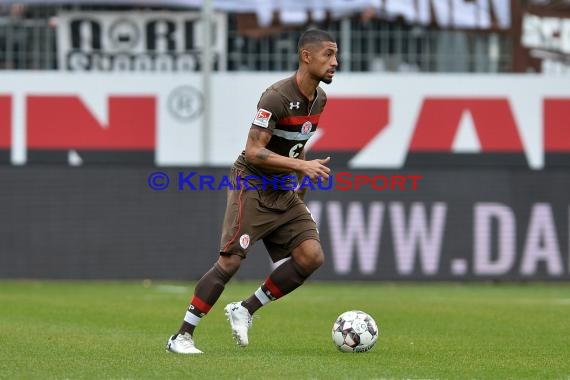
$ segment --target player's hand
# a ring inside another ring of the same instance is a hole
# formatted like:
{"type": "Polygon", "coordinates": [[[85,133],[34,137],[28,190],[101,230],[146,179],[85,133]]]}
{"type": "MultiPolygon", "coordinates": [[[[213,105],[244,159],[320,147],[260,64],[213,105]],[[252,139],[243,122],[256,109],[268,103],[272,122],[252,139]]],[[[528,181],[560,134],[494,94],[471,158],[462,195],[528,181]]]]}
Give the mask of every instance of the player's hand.
{"type": "Polygon", "coordinates": [[[319,178],[323,181],[328,180],[331,170],[326,166],[330,160],[330,157],[323,159],[317,159],[305,161],[300,171],[304,174],[302,175],[309,177],[312,182],[317,182],[319,178]]]}

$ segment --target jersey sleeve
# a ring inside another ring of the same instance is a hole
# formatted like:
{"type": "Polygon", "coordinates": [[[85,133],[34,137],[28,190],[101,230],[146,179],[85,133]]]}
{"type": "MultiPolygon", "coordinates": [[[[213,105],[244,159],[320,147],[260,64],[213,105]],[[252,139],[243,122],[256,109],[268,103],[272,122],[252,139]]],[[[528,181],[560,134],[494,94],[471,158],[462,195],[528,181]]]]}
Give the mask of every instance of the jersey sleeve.
{"type": "Polygon", "coordinates": [[[283,116],[282,96],[275,91],[270,89],[263,93],[258,103],[256,114],[252,122],[252,126],[262,127],[272,131],[275,127],[277,123],[283,116]]]}

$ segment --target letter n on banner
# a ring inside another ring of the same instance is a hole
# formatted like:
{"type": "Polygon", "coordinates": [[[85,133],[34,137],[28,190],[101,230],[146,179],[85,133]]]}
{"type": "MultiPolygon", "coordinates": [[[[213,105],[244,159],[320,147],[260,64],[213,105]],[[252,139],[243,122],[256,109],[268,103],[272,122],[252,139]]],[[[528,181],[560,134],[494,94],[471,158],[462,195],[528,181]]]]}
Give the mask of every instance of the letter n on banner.
{"type": "Polygon", "coordinates": [[[32,156],[33,151],[66,153],[71,150],[77,151],[81,157],[91,157],[96,161],[107,161],[106,157],[111,161],[140,161],[135,157],[142,157],[142,163],[153,163],[154,159],[156,120],[156,99],[151,96],[109,96],[106,105],[106,112],[99,112],[95,114],[107,114],[107,120],[99,120],[77,96],[57,96],[28,96],[27,101],[27,139],[29,152],[28,157],[32,156]]]}

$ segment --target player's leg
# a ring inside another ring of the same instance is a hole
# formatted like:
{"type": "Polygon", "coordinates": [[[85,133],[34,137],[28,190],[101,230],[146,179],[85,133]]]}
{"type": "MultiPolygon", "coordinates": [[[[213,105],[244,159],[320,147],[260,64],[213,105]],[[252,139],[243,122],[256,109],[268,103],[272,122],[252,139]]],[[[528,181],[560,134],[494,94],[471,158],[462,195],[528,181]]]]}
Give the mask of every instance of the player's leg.
{"type": "MultiPolygon", "coordinates": [[[[211,309],[222,293],[227,283],[240,267],[241,261],[246,255],[249,249],[250,237],[242,231],[249,229],[248,223],[243,221],[243,215],[253,203],[249,199],[255,192],[244,192],[242,187],[242,191],[228,190],[227,197],[227,205],[224,218],[222,234],[220,244],[220,255],[214,266],[199,280],[179,331],[168,340],[167,347],[169,351],[180,353],[202,353],[194,347],[193,337],[194,331],[202,319],[211,309]]],[[[236,172],[232,171],[233,176],[236,172]]]]}
{"type": "Polygon", "coordinates": [[[243,347],[248,346],[248,331],[251,326],[252,316],[260,307],[273,300],[279,299],[297,288],[318,268],[323,264],[324,257],[319,240],[318,232],[314,221],[304,204],[300,203],[285,214],[275,216],[277,223],[283,223],[263,240],[274,263],[290,255],[290,259],[274,269],[261,286],[247,299],[242,302],[235,302],[227,305],[225,310],[231,325],[234,337],[238,344],[243,347]]]}
{"type": "Polygon", "coordinates": [[[226,284],[237,271],[239,269],[242,258],[236,255],[220,255],[219,259],[209,271],[205,273],[195,286],[194,293],[181,325],[177,333],[171,336],[167,344],[167,350],[175,353],[192,354],[203,353],[196,348],[193,339],[194,331],[204,316],[207,315],[222,293],[226,284]]]}
{"type": "Polygon", "coordinates": [[[316,240],[310,239],[304,241],[292,251],[291,258],[279,266],[271,273],[260,287],[247,299],[241,303],[249,312],[252,316],[261,306],[278,299],[290,293],[303,284],[310,275],[321,266],[324,261],[324,255],[320,243],[316,240]]]}
{"type": "Polygon", "coordinates": [[[217,301],[224,290],[227,283],[239,269],[242,258],[236,255],[221,255],[214,265],[197,283],[190,304],[178,333],[183,334],[187,332],[192,335],[196,326],[200,323],[201,319],[206,315],[217,301]]]}
{"type": "Polygon", "coordinates": [[[260,287],[247,299],[241,302],[233,302],[226,306],[225,311],[231,326],[233,335],[238,345],[245,348],[249,343],[248,332],[252,324],[252,315],[265,304],[283,297],[302,285],[307,278],[317,269],[321,266],[324,260],[324,256],[319,241],[312,239],[304,241],[292,251],[291,258],[273,270],[260,287]]]}

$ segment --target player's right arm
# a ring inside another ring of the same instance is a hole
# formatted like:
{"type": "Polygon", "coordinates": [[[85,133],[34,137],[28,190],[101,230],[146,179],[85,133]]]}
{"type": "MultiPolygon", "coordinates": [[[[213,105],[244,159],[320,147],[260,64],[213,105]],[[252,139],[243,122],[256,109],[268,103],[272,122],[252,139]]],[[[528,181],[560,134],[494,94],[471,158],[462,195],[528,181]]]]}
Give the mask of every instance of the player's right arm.
{"type": "Polygon", "coordinates": [[[307,161],[289,157],[283,156],[273,152],[266,147],[272,135],[270,130],[253,125],[250,129],[246,145],[245,152],[246,159],[249,163],[262,169],[277,170],[281,170],[284,172],[289,172],[293,171],[301,173],[315,181],[319,178],[328,181],[330,170],[326,165],[330,161],[330,157],[323,159],[318,159],[307,161]]]}

